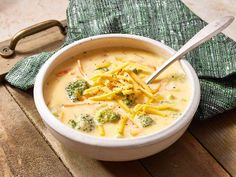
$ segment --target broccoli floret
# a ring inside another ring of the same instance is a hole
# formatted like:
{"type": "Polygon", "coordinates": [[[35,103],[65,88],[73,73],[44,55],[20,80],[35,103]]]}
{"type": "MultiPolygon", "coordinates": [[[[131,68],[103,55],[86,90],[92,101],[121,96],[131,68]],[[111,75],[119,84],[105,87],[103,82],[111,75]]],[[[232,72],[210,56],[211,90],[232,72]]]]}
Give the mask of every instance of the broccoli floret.
{"type": "Polygon", "coordinates": [[[175,96],[171,94],[168,96],[169,101],[170,100],[174,100],[175,98],[175,96]]]}
{"type": "Polygon", "coordinates": [[[138,74],[142,72],[142,70],[135,68],[131,70],[133,71],[131,72],[135,72],[133,73],[138,74]]]}
{"type": "Polygon", "coordinates": [[[96,70],[100,70],[106,72],[110,70],[106,67],[99,67],[101,68],[97,68],[96,70]]]}
{"type": "Polygon", "coordinates": [[[127,106],[131,106],[135,104],[136,98],[134,94],[129,94],[131,95],[124,95],[122,99],[122,100],[127,106]]]}
{"type": "Polygon", "coordinates": [[[120,97],[121,97],[122,101],[128,106],[131,106],[135,104],[136,100],[135,94],[133,94],[125,95],[121,92],[116,95],[120,97]]]}
{"type": "Polygon", "coordinates": [[[143,127],[147,127],[151,125],[154,121],[150,116],[146,115],[140,115],[138,118],[139,121],[142,126],[143,127]]]}
{"type": "Polygon", "coordinates": [[[68,121],[68,125],[73,128],[75,128],[77,124],[78,123],[74,120],[72,119],[68,121]]]}
{"type": "Polygon", "coordinates": [[[51,107],[51,112],[55,117],[59,117],[59,113],[57,112],[59,112],[57,107],[53,107],[52,109],[51,107]]]}
{"type": "Polygon", "coordinates": [[[176,74],[171,76],[171,79],[175,81],[184,81],[186,79],[186,75],[181,73],[176,73],[176,74]]]}
{"type": "Polygon", "coordinates": [[[76,128],[83,131],[88,132],[92,131],[95,127],[95,123],[93,117],[88,114],[81,114],[80,117],[78,117],[77,125],[76,128]]]}
{"type": "Polygon", "coordinates": [[[83,91],[89,88],[89,84],[84,80],[80,79],[82,80],[78,80],[70,83],[69,84],[66,88],[67,93],[69,98],[70,99],[74,102],[79,100],[80,96],[84,95],[83,94],[83,91]]]}
{"type": "Polygon", "coordinates": [[[73,128],[76,129],[83,131],[88,132],[92,131],[95,127],[95,123],[93,119],[93,117],[88,114],[81,114],[80,116],[76,116],[75,119],[72,119],[68,121],[68,125],[73,128]]]}
{"type": "Polygon", "coordinates": [[[101,110],[97,112],[95,118],[97,122],[103,124],[108,122],[112,122],[117,120],[120,119],[120,114],[115,112],[110,109],[104,109],[106,110],[101,110]]]}

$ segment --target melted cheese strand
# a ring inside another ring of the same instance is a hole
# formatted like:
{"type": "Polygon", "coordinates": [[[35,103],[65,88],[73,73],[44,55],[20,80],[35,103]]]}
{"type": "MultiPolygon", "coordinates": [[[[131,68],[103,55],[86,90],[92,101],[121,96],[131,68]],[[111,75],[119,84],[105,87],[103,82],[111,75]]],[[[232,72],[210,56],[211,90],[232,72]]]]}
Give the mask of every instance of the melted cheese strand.
{"type": "Polygon", "coordinates": [[[145,89],[149,92],[152,93],[153,92],[151,88],[142,80],[134,73],[131,71],[127,71],[129,74],[133,79],[135,81],[145,89]]]}
{"type": "Polygon", "coordinates": [[[121,90],[121,89],[117,90],[112,92],[97,96],[91,97],[88,99],[96,101],[110,100],[117,94],[122,91],[121,90]]]}
{"type": "Polygon", "coordinates": [[[154,106],[148,105],[148,107],[159,110],[168,110],[177,112],[180,111],[176,108],[172,106],[174,105],[170,104],[161,104],[163,105],[154,106]]]}
{"type": "Polygon", "coordinates": [[[124,104],[122,100],[118,99],[116,99],[116,101],[120,106],[122,108],[128,113],[132,113],[132,112],[128,107],[126,104],[124,104]]]}
{"type": "Polygon", "coordinates": [[[98,125],[97,127],[98,127],[100,137],[101,136],[105,136],[105,130],[103,125],[98,125]]]}
{"type": "Polygon", "coordinates": [[[119,122],[118,133],[118,134],[123,136],[124,134],[125,126],[128,120],[128,117],[124,116],[126,117],[122,117],[119,122]]]}
{"type": "Polygon", "coordinates": [[[106,68],[110,66],[111,64],[111,62],[106,62],[104,63],[98,64],[96,65],[96,69],[102,68],[106,68]]]}
{"type": "Polygon", "coordinates": [[[99,91],[101,88],[101,86],[93,86],[95,87],[91,87],[87,89],[83,92],[83,95],[94,94],[96,94],[98,91],[99,93],[99,91]]]}
{"type": "Polygon", "coordinates": [[[155,109],[148,106],[143,106],[143,111],[148,114],[153,114],[158,115],[163,117],[167,117],[167,115],[155,109]]]}
{"type": "Polygon", "coordinates": [[[116,68],[106,73],[112,74],[120,71],[128,65],[128,62],[124,63],[123,65],[119,66],[116,68]]]}

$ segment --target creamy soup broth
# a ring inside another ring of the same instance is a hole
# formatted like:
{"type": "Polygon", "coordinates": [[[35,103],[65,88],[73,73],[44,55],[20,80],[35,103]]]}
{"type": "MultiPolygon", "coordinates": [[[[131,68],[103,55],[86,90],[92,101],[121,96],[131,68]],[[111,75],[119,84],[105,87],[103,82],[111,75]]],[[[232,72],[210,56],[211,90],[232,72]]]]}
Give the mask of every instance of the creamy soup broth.
{"type": "Polygon", "coordinates": [[[177,61],[164,72],[151,84],[147,88],[134,79],[145,81],[151,73],[163,63],[165,59],[153,53],[137,49],[125,48],[106,48],[83,53],[59,65],[50,75],[44,85],[44,96],[47,106],[57,119],[74,129],[90,135],[102,137],[117,138],[125,138],[141,136],[151,134],[159,131],[165,128],[175,121],[184,111],[189,103],[189,98],[191,97],[192,91],[189,81],[179,63],[177,61]],[[86,81],[87,85],[83,89],[82,93],[78,93],[78,97],[70,97],[67,86],[79,80],[86,81]],[[117,72],[109,73],[122,66],[125,66],[117,72]],[[105,99],[97,96],[108,95],[105,99]],[[101,120],[96,117],[100,116],[101,120]],[[83,116],[83,121],[80,117],[83,116]],[[108,110],[109,114],[106,114],[108,110]]]}

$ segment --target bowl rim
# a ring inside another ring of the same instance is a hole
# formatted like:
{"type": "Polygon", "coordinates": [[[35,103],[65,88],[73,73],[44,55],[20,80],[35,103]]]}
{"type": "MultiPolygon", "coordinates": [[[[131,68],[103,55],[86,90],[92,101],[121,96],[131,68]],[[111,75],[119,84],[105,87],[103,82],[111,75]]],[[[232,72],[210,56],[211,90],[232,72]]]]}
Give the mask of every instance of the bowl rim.
{"type": "Polygon", "coordinates": [[[54,117],[48,108],[44,100],[43,91],[43,86],[46,74],[52,63],[62,54],[71,48],[82,43],[103,38],[127,38],[152,44],[167,51],[169,54],[173,55],[176,51],[162,43],[153,39],[141,36],[128,34],[104,34],[100,35],[93,36],[78,40],[64,47],[59,50],[48,59],[43,65],[36,76],[34,88],[34,99],[36,107],[45,124],[61,135],[71,140],[85,144],[96,146],[105,147],[123,147],[141,146],[149,144],[153,144],[166,138],[174,134],[179,131],[187,125],[192,119],[196,111],[200,101],[200,87],[199,80],[195,71],[189,63],[184,59],[180,60],[181,65],[188,76],[193,82],[191,98],[187,107],[183,114],[176,119],[172,124],[161,130],[151,134],[138,137],[130,138],[118,139],[92,136],[73,129],[69,127],[54,117]]]}

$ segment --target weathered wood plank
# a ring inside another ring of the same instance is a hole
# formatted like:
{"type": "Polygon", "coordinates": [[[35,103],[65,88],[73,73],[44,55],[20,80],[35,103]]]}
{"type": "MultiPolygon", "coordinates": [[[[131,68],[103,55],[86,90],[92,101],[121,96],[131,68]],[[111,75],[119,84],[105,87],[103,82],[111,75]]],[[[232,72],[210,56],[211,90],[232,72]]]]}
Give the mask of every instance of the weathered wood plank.
{"type": "MultiPolygon", "coordinates": [[[[204,149],[191,135],[187,133],[176,143],[165,151],[149,158],[142,160],[143,165],[149,170],[153,176],[172,176],[176,173],[180,173],[179,177],[180,176],[188,176],[194,174],[192,173],[199,174],[203,176],[207,176],[214,175],[215,173],[219,176],[228,176],[227,174],[220,166],[204,149]]],[[[80,168],[90,168],[86,172],[80,171],[80,176],[94,176],[94,173],[105,176],[114,175],[121,176],[121,171],[123,171],[123,175],[127,175],[127,173],[131,173],[127,176],[136,176],[138,173],[140,177],[142,173],[136,170],[142,168],[142,167],[137,168],[139,165],[137,161],[133,162],[120,163],[100,162],[85,158],[77,154],[70,152],[58,142],[54,139],[44,126],[41,121],[36,110],[33,107],[32,109],[33,101],[30,93],[23,92],[9,86],[8,87],[9,90],[21,106],[32,121],[36,123],[39,129],[44,132],[44,136],[48,139],[60,157],[71,171],[74,174],[78,174],[80,168]],[[128,169],[127,166],[131,166],[128,169]]]]}
{"type": "Polygon", "coordinates": [[[48,176],[66,177],[72,176],[60,160],[40,135],[33,125],[30,122],[23,112],[16,103],[5,88],[0,84],[0,175],[5,177],[10,176],[24,176],[35,177],[48,176]]]}
{"type": "Polygon", "coordinates": [[[146,177],[150,176],[139,162],[140,161],[126,162],[119,162],[115,163],[109,162],[104,162],[98,161],[84,157],[77,153],[70,151],[54,138],[44,125],[34,105],[33,99],[31,93],[23,92],[8,85],[7,87],[9,91],[24,111],[29,118],[38,129],[52,147],[60,158],[71,172],[74,176],[85,177],[118,177],[122,176],[137,177],[137,176],[142,177],[146,177]]]}
{"type": "Polygon", "coordinates": [[[223,177],[230,176],[224,170],[212,157],[187,131],[177,142],[167,149],[160,153],[148,158],[142,160],[143,165],[148,169],[153,176],[158,177],[168,177],[172,176],[177,177],[208,177],[212,176],[217,177],[223,177]]]}
{"type": "Polygon", "coordinates": [[[190,128],[190,130],[192,133],[201,143],[221,164],[232,176],[236,176],[236,109],[234,109],[223,114],[219,115],[214,118],[204,121],[197,121],[193,122],[190,128]]]}
{"type": "MultiPolygon", "coordinates": [[[[5,153],[4,152],[3,148],[0,146],[0,166],[1,170],[0,172],[0,176],[7,177],[13,177],[13,175],[9,166],[6,162],[7,162],[7,158],[5,153]]],[[[0,135],[2,136],[3,132],[1,132],[0,131],[0,135]]],[[[3,125],[0,125],[1,128],[2,126],[3,125]]],[[[3,130],[0,129],[0,130],[1,131],[3,130]]],[[[3,138],[1,137],[0,138],[3,138]]]]}

